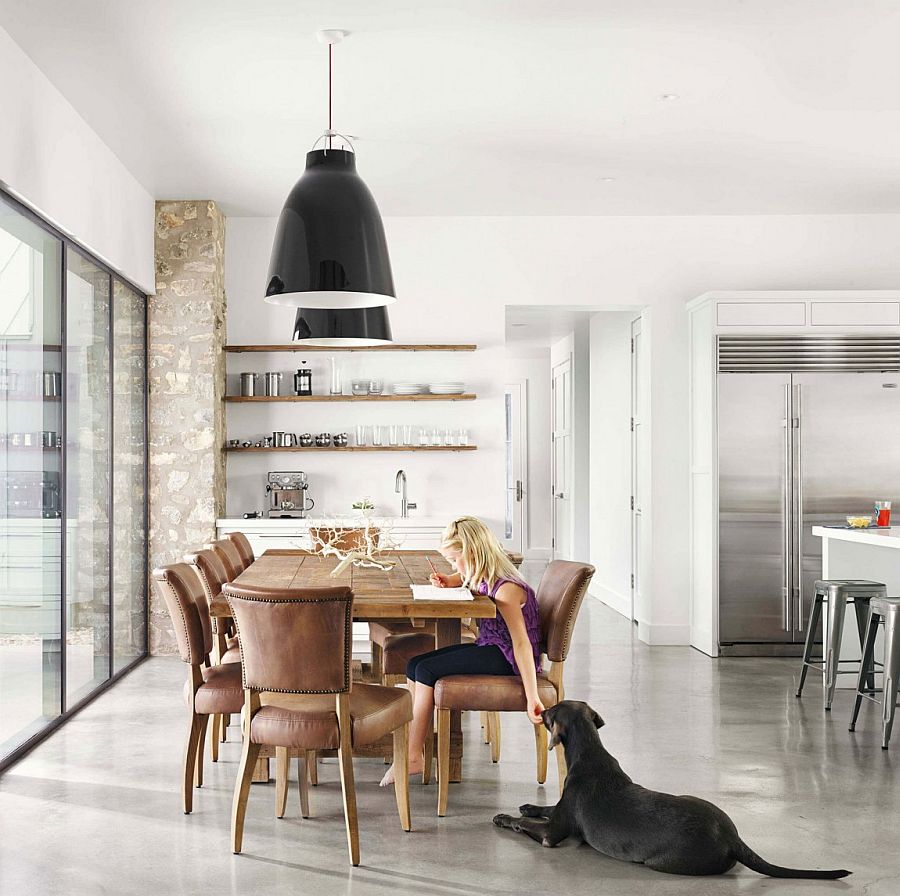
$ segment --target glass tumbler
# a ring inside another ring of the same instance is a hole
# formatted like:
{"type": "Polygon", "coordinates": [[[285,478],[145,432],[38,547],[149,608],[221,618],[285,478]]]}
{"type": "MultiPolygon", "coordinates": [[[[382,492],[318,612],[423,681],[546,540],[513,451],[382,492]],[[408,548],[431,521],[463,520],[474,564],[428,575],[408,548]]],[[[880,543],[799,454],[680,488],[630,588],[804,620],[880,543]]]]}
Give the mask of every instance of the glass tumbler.
{"type": "Polygon", "coordinates": [[[436,447],[441,446],[442,443],[441,430],[436,427],[431,429],[431,445],[436,447]]]}
{"type": "Polygon", "coordinates": [[[429,446],[429,433],[427,427],[419,427],[419,437],[418,441],[420,446],[429,446]]]}
{"type": "Polygon", "coordinates": [[[388,437],[390,446],[397,446],[399,443],[399,430],[400,428],[396,425],[389,425],[388,430],[388,437]]]}
{"type": "Polygon", "coordinates": [[[403,425],[402,432],[402,444],[405,446],[409,446],[413,445],[413,438],[414,434],[412,425],[403,425]]]}
{"type": "Polygon", "coordinates": [[[356,447],[362,447],[366,445],[367,431],[367,425],[361,424],[356,426],[356,447]]]}
{"type": "Polygon", "coordinates": [[[371,395],[381,395],[383,391],[383,379],[371,379],[368,384],[368,393],[371,395]]]}
{"type": "Polygon", "coordinates": [[[460,446],[468,446],[469,442],[468,437],[468,431],[465,429],[459,429],[457,436],[457,444],[460,446]]]}
{"type": "Polygon", "coordinates": [[[372,445],[381,447],[383,444],[383,426],[376,424],[372,424],[372,445]]]}
{"type": "Polygon", "coordinates": [[[443,444],[446,446],[454,446],[454,437],[455,435],[454,430],[448,428],[443,431],[443,444]]]}

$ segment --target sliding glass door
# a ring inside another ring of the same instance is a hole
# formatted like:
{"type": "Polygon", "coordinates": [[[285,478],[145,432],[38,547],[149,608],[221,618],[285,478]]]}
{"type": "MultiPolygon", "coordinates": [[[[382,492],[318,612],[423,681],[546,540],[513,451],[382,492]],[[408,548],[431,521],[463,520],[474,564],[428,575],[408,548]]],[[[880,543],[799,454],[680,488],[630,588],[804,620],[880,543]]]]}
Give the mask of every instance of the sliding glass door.
{"type": "Polygon", "coordinates": [[[77,245],[0,192],[0,769],[147,653],[146,379],[146,299],[77,245]]]}

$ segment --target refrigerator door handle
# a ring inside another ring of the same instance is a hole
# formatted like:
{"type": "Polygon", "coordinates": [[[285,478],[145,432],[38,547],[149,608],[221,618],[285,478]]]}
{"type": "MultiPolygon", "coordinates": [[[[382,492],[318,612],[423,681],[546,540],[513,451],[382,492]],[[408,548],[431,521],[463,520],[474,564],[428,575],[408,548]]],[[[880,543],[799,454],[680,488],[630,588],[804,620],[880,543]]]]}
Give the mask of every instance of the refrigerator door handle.
{"type": "Polygon", "coordinates": [[[803,541],[804,522],[803,501],[802,454],[802,385],[797,384],[794,408],[795,414],[791,426],[796,430],[795,441],[795,451],[796,515],[796,536],[797,540],[795,562],[797,567],[795,575],[797,604],[797,616],[792,627],[799,632],[803,627],[803,541]]]}
{"type": "Polygon", "coordinates": [[[782,564],[783,568],[782,591],[782,629],[787,632],[791,632],[790,617],[791,587],[791,558],[792,554],[790,517],[791,509],[791,480],[792,437],[791,384],[784,384],[784,412],[783,477],[782,500],[782,564]]]}

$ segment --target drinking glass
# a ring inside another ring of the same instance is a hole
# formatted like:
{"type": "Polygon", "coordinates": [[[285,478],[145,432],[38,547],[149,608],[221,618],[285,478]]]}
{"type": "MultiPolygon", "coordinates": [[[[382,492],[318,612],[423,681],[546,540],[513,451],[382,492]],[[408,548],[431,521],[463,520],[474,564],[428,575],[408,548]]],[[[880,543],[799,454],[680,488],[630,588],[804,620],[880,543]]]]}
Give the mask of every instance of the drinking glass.
{"type": "Polygon", "coordinates": [[[372,395],[380,395],[383,391],[383,379],[371,379],[368,384],[368,393],[372,395]]]}
{"type": "Polygon", "coordinates": [[[429,446],[429,436],[428,429],[424,426],[419,428],[419,437],[418,441],[420,446],[429,446]]]}
{"type": "Polygon", "coordinates": [[[383,426],[376,424],[372,424],[372,445],[381,447],[383,444],[383,426]]]}
{"type": "Polygon", "coordinates": [[[356,446],[361,447],[366,445],[367,429],[367,425],[361,424],[356,426],[356,446]]]}
{"type": "Polygon", "coordinates": [[[465,429],[459,429],[457,436],[457,444],[460,446],[468,446],[469,443],[468,438],[468,431],[465,429]]]}
{"type": "Polygon", "coordinates": [[[412,425],[403,425],[403,435],[402,437],[404,446],[411,446],[413,443],[413,438],[414,434],[412,425]]]}
{"type": "Polygon", "coordinates": [[[434,427],[431,431],[431,446],[439,446],[442,444],[441,433],[440,429],[434,427]]]}
{"type": "Polygon", "coordinates": [[[448,428],[443,431],[443,442],[445,446],[454,446],[454,431],[448,428]]]}
{"type": "Polygon", "coordinates": [[[388,428],[388,437],[390,446],[397,446],[399,443],[399,427],[396,425],[390,425],[388,428]]]}

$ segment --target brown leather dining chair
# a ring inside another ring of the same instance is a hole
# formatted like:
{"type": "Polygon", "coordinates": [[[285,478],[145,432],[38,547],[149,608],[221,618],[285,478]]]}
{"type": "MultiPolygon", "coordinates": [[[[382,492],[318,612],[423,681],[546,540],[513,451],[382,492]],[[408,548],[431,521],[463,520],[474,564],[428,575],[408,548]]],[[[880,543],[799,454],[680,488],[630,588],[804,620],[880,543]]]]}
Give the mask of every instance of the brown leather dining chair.
{"type": "MultiPolygon", "coordinates": [[[[547,708],[564,699],[563,669],[570,645],[574,623],[595,569],[592,565],[558,559],[551,562],[543,576],[536,594],[540,612],[542,652],[552,664],[549,670],[538,674],[538,690],[541,701],[547,708]]],[[[526,695],[519,676],[477,675],[457,675],[438,679],[435,686],[434,697],[438,720],[438,816],[446,815],[449,785],[450,735],[450,716],[452,711],[524,712],[526,708],[526,695]]],[[[547,729],[542,725],[534,725],[538,783],[545,783],[547,771],[548,741],[547,729]]],[[[556,749],[561,793],[566,773],[563,751],[556,749]]]]}
{"type": "MultiPolygon", "coordinates": [[[[184,561],[194,569],[202,584],[206,601],[208,607],[216,597],[220,595],[223,585],[228,581],[228,574],[218,554],[210,549],[184,555],[184,561]]],[[[227,663],[240,663],[240,654],[236,642],[229,646],[227,620],[210,616],[210,624],[213,636],[212,662],[216,664],[227,663]]],[[[211,720],[210,742],[212,762],[218,762],[219,742],[225,742],[229,718],[220,714],[214,714],[211,720]]]]}
{"type": "Polygon", "coordinates": [[[240,664],[211,665],[209,661],[213,640],[203,587],[194,569],[183,563],[154,569],[153,576],[156,586],[163,596],[172,621],[181,658],[190,667],[184,693],[189,709],[189,726],[184,755],[182,782],[183,811],[188,814],[192,811],[193,801],[192,783],[201,788],[203,781],[203,747],[209,715],[239,713],[244,703],[240,664]]]}
{"type": "Polygon", "coordinates": [[[232,582],[250,565],[244,561],[234,541],[228,538],[224,538],[203,545],[205,550],[211,550],[216,553],[225,568],[227,575],[227,581],[232,582]]]}
{"type": "MultiPolygon", "coordinates": [[[[322,587],[298,589],[271,589],[226,585],[223,589],[236,624],[241,652],[245,701],[243,750],[234,794],[231,833],[233,853],[241,853],[246,808],[253,769],[262,744],[299,753],[302,761],[307,751],[337,749],[350,862],[359,865],[359,840],[352,756],[352,748],[374,743],[392,732],[396,773],[395,793],[402,829],[410,831],[408,775],[408,729],[412,716],[411,698],[407,690],[352,682],[351,670],[353,594],[348,587],[322,587]]],[[[306,774],[301,760],[301,811],[306,811],[302,798],[306,774]]]]}
{"type": "Polygon", "coordinates": [[[227,539],[233,542],[239,553],[245,569],[256,560],[255,555],[251,543],[245,534],[241,532],[231,532],[226,535],[227,539]]]}

